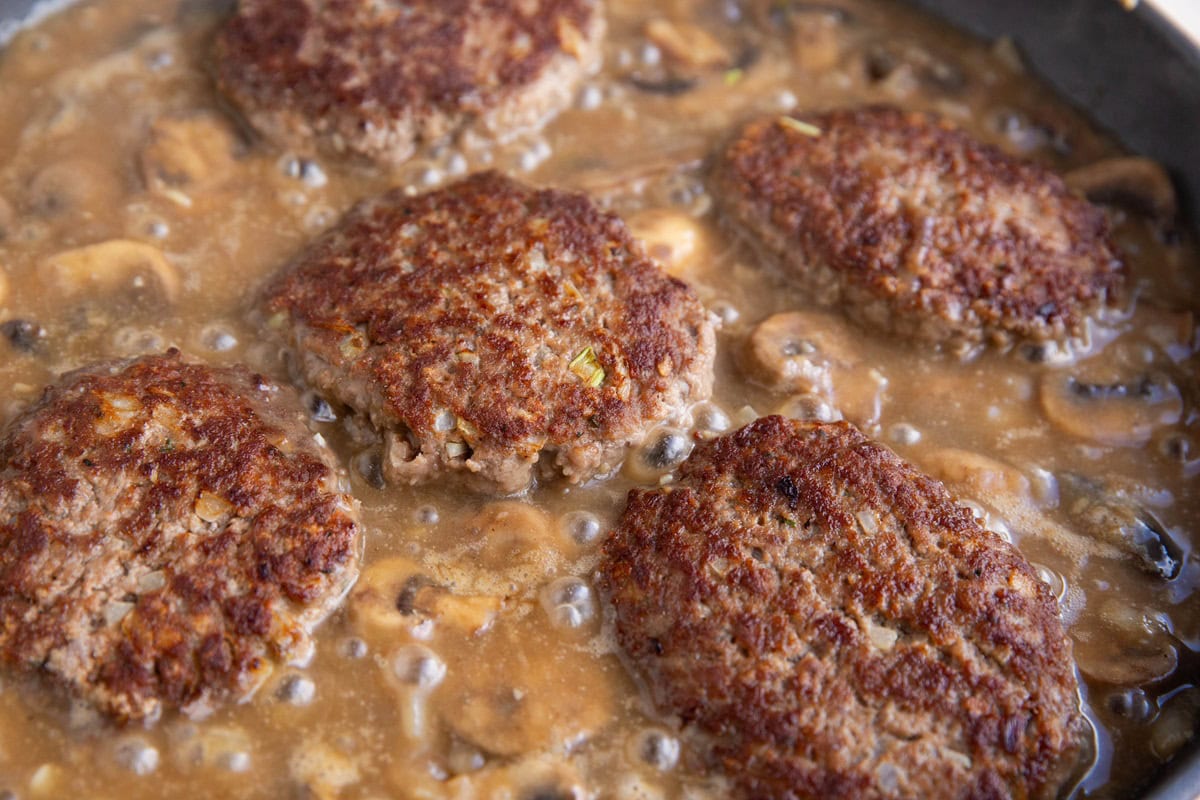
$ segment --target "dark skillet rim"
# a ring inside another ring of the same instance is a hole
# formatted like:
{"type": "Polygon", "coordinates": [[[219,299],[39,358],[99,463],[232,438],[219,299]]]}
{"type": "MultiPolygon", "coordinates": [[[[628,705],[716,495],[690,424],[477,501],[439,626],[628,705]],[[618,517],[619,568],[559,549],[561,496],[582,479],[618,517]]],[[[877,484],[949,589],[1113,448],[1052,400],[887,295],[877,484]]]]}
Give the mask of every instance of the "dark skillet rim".
{"type": "MultiPolygon", "coordinates": [[[[1200,736],[1194,734],[1192,741],[1173,756],[1164,766],[1162,772],[1147,784],[1142,800],[1197,800],[1200,796],[1200,736]]],[[[1195,39],[1186,34],[1152,4],[1144,2],[1139,4],[1134,13],[1144,20],[1156,33],[1164,37],[1196,73],[1200,75],[1200,31],[1196,31],[1195,39]]],[[[1194,218],[1189,221],[1194,233],[1200,230],[1200,219],[1194,218]]],[[[1199,211],[1195,216],[1200,217],[1199,211]]]]}
{"type": "Polygon", "coordinates": [[[1132,13],[1144,19],[1159,34],[1165,37],[1170,43],[1175,51],[1188,61],[1194,71],[1200,75],[1200,31],[1195,32],[1197,38],[1193,38],[1184,32],[1153,4],[1148,2],[1141,2],[1132,13]]]}

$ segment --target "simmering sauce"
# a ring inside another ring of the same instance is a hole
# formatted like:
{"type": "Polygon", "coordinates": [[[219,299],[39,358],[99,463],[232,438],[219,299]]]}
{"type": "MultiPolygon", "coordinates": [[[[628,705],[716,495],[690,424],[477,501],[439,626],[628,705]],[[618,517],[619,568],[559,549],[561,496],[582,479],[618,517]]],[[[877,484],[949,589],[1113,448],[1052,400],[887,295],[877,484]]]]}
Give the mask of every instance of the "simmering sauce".
{"type": "MultiPolygon", "coordinates": [[[[258,285],[358,199],[397,185],[419,192],[480,168],[496,167],[536,184],[582,189],[625,218],[672,273],[690,282],[721,322],[715,397],[695,410],[694,430],[658,430],[617,475],[581,486],[547,483],[518,498],[493,498],[453,486],[383,487],[378,446],[318,397],[307,396],[316,427],[350,466],[367,533],[363,575],[341,609],[319,628],[313,663],[280,669],[251,700],[195,720],[172,712],[148,727],[117,727],[30,677],[0,677],[0,798],[205,796],[347,798],[414,797],[724,797],[725,787],[677,721],[657,716],[618,656],[592,579],[599,544],[632,486],[666,482],[693,442],[769,413],[848,418],[948,484],[999,534],[1016,542],[1058,594],[1084,682],[1083,699],[1095,732],[1094,754],[1074,791],[1081,796],[1119,797],[1138,787],[1194,735],[1200,717],[1197,525],[1200,515],[1197,325],[1200,258],[1163,211],[1165,187],[1146,180],[1111,214],[1130,267],[1131,298],[1102,317],[1076,347],[945,353],[864,332],[831,315],[815,316],[805,297],[722,225],[704,185],[706,156],[750,116],[883,102],[941,113],[983,140],[1067,173],[1123,154],[1117,145],[1026,73],[1011,42],[979,43],[892,3],[861,0],[779,3],[609,0],[605,67],[582,87],[574,107],[543,129],[498,148],[466,140],[426,151],[392,173],[277,150],[251,136],[214,93],[206,63],[209,41],[228,4],[214,0],[96,0],[81,3],[16,36],[0,55],[0,417],[7,422],[61,372],[101,359],[162,351],[171,344],[214,364],[240,362],[287,381],[288,359],[261,339],[247,311],[258,285]],[[811,391],[768,389],[772,378],[836,351],[842,365],[811,391]],[[780,311],[807,315],[760,326],[780,311]]],[[[1121,181],[1118,176],[1076,178],[1097,196],[1121,181]]]]}

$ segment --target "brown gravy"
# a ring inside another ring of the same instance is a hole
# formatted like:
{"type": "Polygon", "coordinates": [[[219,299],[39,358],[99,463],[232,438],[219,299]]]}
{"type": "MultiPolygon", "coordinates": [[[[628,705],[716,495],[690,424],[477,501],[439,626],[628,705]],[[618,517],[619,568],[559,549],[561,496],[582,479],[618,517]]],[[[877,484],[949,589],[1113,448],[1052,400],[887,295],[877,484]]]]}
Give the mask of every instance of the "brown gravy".
{"type": "MultiPolygon", "coordinates": [[[[577,105],[542,131],[493,150],[469,142],[437,148],[391,174],[274,151],[239,128],[212,90],[203,59],[224,2],[195,0],[89,0],[21,32],[0,57],[0,225],[0,414],[6,422],[60,372],[94,360],[161,350],[172,344],[213,363],[244,362],[286,380],[286,368],[246,320],[246,299],[263,279],[359,198],[397,184],[419,190],[491,165],[543,184],[586,189],[625,218],[722,319],[714,400],[696,415],[700,431],[716,431],[769,412],[821,413],[820,402],[767,391],[746,380],[740,366],[745,339],[772,313],[806,308],[804,298],[719,225],[704,187],[703,160],[739,121],[758,113],[882,102],[939,111],[987,141],[1065,171],[1119,154],[1119,148],[1024,71],[1010,43],[981,44],[892,3],[864,0],[797,3],[788,23],[781,3],[610,0],[606,68],[582,87],[577,105]],[[88,260],[71,251],[114,239],[125,243],[88,260]],[[189,174],[185,188],[161,177],[173,169],[189,174]]],[[[7,673],[0,681],[0,798],[215,796],[262,797],[722,797],[724,786],[670,719],[657,718],[615,653],[591,585],[597,544],[632,485],[659,482],[671,469],[635,452],[621,475],[581,487],[543,485],[524,498],[499,500],[447,487],[376,488],[372,455],[335,420],[317,426],[351,466],[369,535],[363,577],[343,608],[319,629],[317,657],[308,667],[283,669],[249,702],[194,721],[172,714],[147,729],[118,729],[31,679],[7,673]],[[454,588],[429,626],[389,608],[387,590],[417,569],[454,588]]],[[[942,354],[849,329],[845,342],[862,364],[825,401],[974,502],[990,527],[1015,540],[1057,590],[1076,646],[1098,752],[1077,793],[1112,798],[1136,788],[1192,736],[1200,719],[1198,565],[1200,442],[1196,311],[1200,260],[1190,242],[1135,213],[1114,210],[1137,290],[1136,303],[1100,323],[1076,364],[1054,352],[942,354]],[[1131,542],[1164,541],[1176,576],[1164,579],[1131,542]]]]}

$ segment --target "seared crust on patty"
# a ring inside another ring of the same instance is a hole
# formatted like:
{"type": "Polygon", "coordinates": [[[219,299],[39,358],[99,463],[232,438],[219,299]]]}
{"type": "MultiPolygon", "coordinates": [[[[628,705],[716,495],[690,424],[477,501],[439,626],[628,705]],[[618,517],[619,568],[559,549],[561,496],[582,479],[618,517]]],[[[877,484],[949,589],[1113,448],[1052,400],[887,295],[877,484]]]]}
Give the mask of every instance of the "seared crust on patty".
{"type": "Polygon", "coordinates": [[[243,369],[218,369],[190,363],[173,353],[102,365],[67,374],[9,428],[0,449],[0,657],[9,664],[42,671],[119,719],[153,718],[165,707],[205,708],[222,699],[244,697],[266,677],[274,660],[302,660],[311,652],[310,631],[342,597],[357,573],[359,528],[353,499],[339,490],[339,474],[332,457],[305,426],[295,394],[243,369]]]}
{"type": "Polygon", "coordinates": [[[662,708],[709,733],[715,755],[748,797],[797,798],[854,797],[1052,797],[1076,762],[1083,728],[1071,651],[1053,596],[1016,549],[980,527],[968,510],[956,504],[943,487],[846,423],[804,423],[768,416],[728,436],[701,443],[679,470],[677,483],[654,491],[632,490],[626,510],[604,548],[599,586],[615,607],[618,640],[662,708]]]}
{"type": "Polygon", "coordinates": [[[926,341],[1007,344],[1015,339],[1060,340],[1084,334],[1085,319],[1115,295],[1122,283],[1123,259],[1110,238],[1106,214],[1070,192],[1059,177],[1036,164],[1011,157],[930,115],[885,107],[806,115],[800,123],[775,116],[753,122],[722,152],[716,167],[715,192],[730,218],[790,270],[823,304],[843,306],[848,314],[873,327],[926,341]]]}
{"type": "Polygon", "coordinates": [[[599,0],[312,0],[241,0],[238,9],[218,34],[212,58],[218,85],[258,130],[273,140],[301,149],[315,144],[329,153],[352,153],[395,165],[409,157],[417,146],[470,127],[486,138],[502,139],[540,124],[569,104],[579,81],[597,64],[604,25],[599,0]]]}
{"type": "Polygon", "coordinates": [[[682,415],[689,404],[707,398],[711,390],[714,343],[713,323],[691,290],[652,262],[618,217],[602,212],[583,194],[533,189],[494,173],[485,173],[416,198],[397,191],[362,203],[279,275],[265,291],[260,304],[269,328],[283,336],[297,354],[302,373],[315,388],[361,414],[388,437],[384,468],[390,480],[417,483],[449,470],[475,473],[508,493],[527,488],[539,457],[577,482],[616,467],[628,445],[639,442],[654,423],[682,415]]]}

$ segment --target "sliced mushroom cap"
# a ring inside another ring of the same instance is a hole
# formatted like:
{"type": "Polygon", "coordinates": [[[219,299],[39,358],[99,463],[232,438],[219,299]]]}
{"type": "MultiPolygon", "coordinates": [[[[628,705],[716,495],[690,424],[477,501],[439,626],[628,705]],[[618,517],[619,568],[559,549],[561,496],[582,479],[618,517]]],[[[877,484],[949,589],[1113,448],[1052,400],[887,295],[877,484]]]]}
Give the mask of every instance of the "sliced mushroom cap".
{"type": "Polygon", "coordinates": [[[559,534],[551,518],[538,508],[522,501],[506,500],[487,504],[469,523],[481,566],[504,576],[517,585],[534,586],[558,570],[578,554],[578,547],[572,540],[559,534]]]}
{"type": "Polygon", "coordinates": [[[1185,554],[1155,515],[1123,491],[1099,481],[1068,473],[1059,476],[1059,484],[1062,495],[1061,503],[1080,532],[1112,545],[1132,557],[1142,570],[1168,580],[1175,578],[1180,572],[1185,554]]]}
{"type": "Polygon", "coordinates": [[[53,217],[68,213],[82,215],[91,213],[97,209],[114,208],[123,191],[120,178],[111,167],[93,160],[81,158],[71,158],[52,163],[35,174],[29,184],[27,199],[28,210],[41,216],[53,217]]]}
{"type": "Polygon", "coordinates": [[[718,35],[700,25],[665,16],[654,16],[645,23],[643,31],[649,46],[642,49],[640,57],[623,78],[638,91],[667,96],[681,96],[694,90],[721,85],[707,79],[723,76],[727,85],[737,82],[758,59],[760,51],[753,43],[739,37],[735,39],[723,34],[718,35]]]}
{"type": "Polygon", "coordinates": [[[1028,478],[1017,468],[974,452],[956,448],[945,448],[921,457],[921,465],[932,474],[951,486],[966,492],[972,497],[986,502],[1000,494],[1018,501],[1029,501],[1032,497],[1032,486],[1028,478]]]}
{"type": "MultiPolygon", "coordinates": [[[[1007,463],[964,449],[946,448],[921,455],[919,462],[922,468],[946,483],[952,491],[978,504],[984,512],[983,525],[997,533],[1007,532],[1008,536],[1030,545],[1021,544],[1024,551],[1044,553],[1049,549],[1057,566],[1086,564],[1091,558],[1122,559],[1123,552],[1113,545],[1072,529],[1049,516],[1040,503],[1052,504],[1023,471],[1007,463]]],[[[1061,577],[1071,589],[1062,600],[1064,613],[1075,614],[1082,605],[1082,596],[1074,586],[1079,576],[1077,571],[1069,569],[1061,577]]]]}
{"type": "Polygon", "coordinates": [[[1080,669],[1088,678],[1116,686],[1136,686],[1152,682],[1170,675],[1176,668],[1178,659],[1177,652],[1169,642],[1116,644],[1111,638],[1106,637],[1102,643],[1084,645],[1076,641],[1075,656],[1080,669]]]}
{"type": "Polygon", "coordinates": [[[791,37],[791,48],[794,62],[803,72],[818,73],[832,68],[841,60],[843,36],[842,30],[849,20],[849,16],[844,9],[827,5],[803,3],[790,3],[784,12],[791,37]]]}
{"type": "Polygon", "coordinates": [[[1177,197],[1170,176],[1160,164],[1147,158],[1130,156],[1105,159],[1075,170],[1064,176],[1067,185],[1096,203],[1114,205],[1148,217],[1162,224],[1170,224],[1176,219],[1178,212],[1177,197]]]}
{"type": "Polygon", "coordinates": [[[1150,738],[1150,748],[1152,753],[1164,763],[1172,758],[1200,734],[1200,689],[1194,685],[1173,694],[1167,699],[1158,717],[1154,722],[1150,738]]]}
{"type": "Polygon", "coordinates": [[[645,36],[671,58],[688,67],[706,69],[710,68],[723,69],[733,66],[734,58],[731,52],[711,34],[699,26],[693,24],[676,22],[663,18],[654,18],[645,25],[645,36]]]}
{"type": "Polygon", "coordinates": [[[843,419],[842,413],[825,397],[819,394],[811,393],[802,393],[788,398],[778,406],[772,410],[773,414],[803,421],[831,423],[843,419]]]}
{"type": "Polygon", "coordinates": [[[626,459],[624,466],[624,473],[640,483],[651,483],[656,481],[663,475],[677,468],[690,453],[694,445],[694,439],[686,432],[671,428],[662,428],[651,433],[637,450],[626,459]]]}
{"type": "Polygon", "coordinates": [[[876,85],[890,97],[903,98],[923,87],[935,94],[947,95],[960,93],[967,85],[967,78],[959,67],[947,61],[917,42],[890,38],[865,50],[863,67],[867,80],[876,85]]]}
{"type": "Polygon", "coordinates": [[[861,427],[869,427],[877,423],[881,414],[888,380],[878,369],[866,366],[853,328],[839,316],[822,312],[800,311],[776,314],[761,322],[751,333],[742,350],[739,365],[747,377],[771,390],[794,395],[776,412],[799,418],[820,419],[845,417],[861,427]],[[828,406],[837,413],[825,414],[821,406],[828,406]]]}
{"type": "Polygon", "coordinates": [[[183,117],[166,117],[156,120],[151,126],[147,141],[140,154],[140,166],[147,188],[185,205],[190,205],[190,192],[206,189],[223,181],[232,173],[236,141],[226,122],[215,116],[206,114],[183,117]]]}
{"type": "Polygon", "coordinates": [[[1167,629],[1155,617],[1119,598],[1106,600],[1093,616],[1092,623],[1085,634],[1083,627],[1076,635],[1075,656],[1081,671],[1089,678],[1116,686],[1130,686],[1143,685],[1166,677],[1174,671],[1178,663],[1178,654],[1173,638],[1167,629]]]}
{"type": "Polygon", "coordinates": [[[691,216],[676,210],[661,208],[641,210],[626,220],[633,235],[644,243],[649,254],[662,265],[671,276],[692,280],[712,259],[712,245],[711,238],[700,223],[691,216]]]}
{"type": "Polygon", "coordinates": [[[778,313],[761,322],[753,331],[744,346],[740,363],[743,372],[752,380],[771,390],[790,393],[805,392],[832,394],[836,371],[852,370],[860,361],[860,355],[853,341],[853,335],[847,324],[837,316],[820,312],[796,312],[778,313]]]}
{"type": "Polygon", "coordinates": [[[463,637],[476,635],[487,630],[504,608],[503,598],[471,592],[469,588],[456,586],[453,576],[435,568],[423,569],[409,559],[398,557],[377,562],[365,570],[350,596],[349,608],[352,619],[363,635],[372,640],[404,634],[411,637],[430,623],[438,629],[447,629],[463,637]]]}
{"type": "Polygon", "coordinates": [[[61,297],[76,298],[83,296],[106,295],[125,290],[137,293],[156,292],[163,301],[173,304],[179,297],[181,289],[178,273],[157,247],[131,240],[110,240],[55,254],[45,259],[39,267],[39,274],[42,280],[61,297]]]}
{"type": "Polygon", "coordinates": [[[1059,429],[1073,436],[1101,444],[1121,446],[1140,446],[1148,441],[1157,428],[1179,422],[1183,412],[1182,393],[1168,375],[1160,372],[1150,372],[1113,362],[1095,360],[1078,365],[1075,369],[1049,372],[1042,379],[1040,389],[1041,406],[1047,418],[1059,429]]]}
{"type": "Polygon", "coordinates": [[[518,618],[508,616],[479,640],[466,663],[450,663],[444,683],[430,696],[435,710],[454,734],[493,756],[508,757],[555,748],[562,754],[600,729],[612,719],[612,681],[605,673],[605,666],[588,652],[573,647],[542,622],[539,614],[518,618]]]}
{"type": "MultiPolygon", "coordinates": [[[[30,353],[37,351],[43,343],[47,335],[46,329],[36,322],[26,319],[15,318],[6,321],[0,325],[0,336],[7,341],[12,348],[19,352],[30,353]]],[[[7,288],[7,280],[0,271],[0,287],[7,288]]]]}

